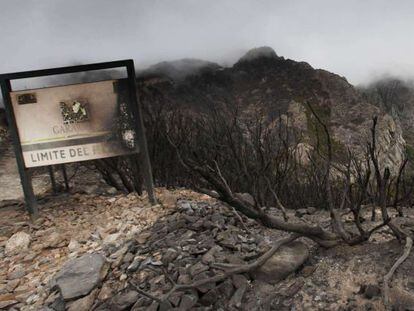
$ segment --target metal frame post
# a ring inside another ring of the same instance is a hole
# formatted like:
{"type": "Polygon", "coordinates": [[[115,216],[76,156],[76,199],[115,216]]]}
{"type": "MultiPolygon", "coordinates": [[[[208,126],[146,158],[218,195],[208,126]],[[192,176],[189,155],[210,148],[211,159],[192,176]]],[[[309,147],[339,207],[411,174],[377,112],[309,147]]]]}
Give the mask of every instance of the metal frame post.
{"type": "Polygon", "coordinates": [[[49,165],[48,168],[48,170],[52,186],[52,190],[54,195],[56,195],[58,191],[58,190],[54,173],[54,170],[53,165],[49,165]]]}

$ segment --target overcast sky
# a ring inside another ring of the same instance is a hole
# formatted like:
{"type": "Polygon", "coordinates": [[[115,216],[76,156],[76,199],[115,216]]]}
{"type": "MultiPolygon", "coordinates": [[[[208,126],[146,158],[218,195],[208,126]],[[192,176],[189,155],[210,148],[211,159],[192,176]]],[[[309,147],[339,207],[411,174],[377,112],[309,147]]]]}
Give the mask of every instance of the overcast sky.
{"type": "Polygon", "coordinates": [[[326,69],[344,76],[353,84],[363,83],[385,73],[414,77],[414,1],[384,0],[304,0],[300,1],[252,0],[163,0],[122,0],[0,0],[0,73],[66,65],[129,58],[135,58],[137,68],[143,68],[155,62],[190,57],[214,61],[230,66],[247,50],[254,47],[266,45],[273,47],[278,55],[310,63],[313,67],[326,69]]]}

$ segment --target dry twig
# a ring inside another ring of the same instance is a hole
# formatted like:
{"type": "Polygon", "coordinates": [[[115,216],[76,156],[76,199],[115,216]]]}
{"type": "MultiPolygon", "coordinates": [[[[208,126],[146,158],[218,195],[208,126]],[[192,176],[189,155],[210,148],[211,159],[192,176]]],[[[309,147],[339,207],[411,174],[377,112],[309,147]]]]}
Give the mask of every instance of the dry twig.
{"type": "Polygon", "coordinates": [[[391,268],[389,272],[384,276],[383,288],[383,292],[384,304],[387,310],[391,310],[391,306],[389,304],[389,283],[393,275],[398,267],[406,260],[410,253],[412,248],[413,242],[412,238],[409,236],[407,236],[403,254],[401,255],[391,268]]]}

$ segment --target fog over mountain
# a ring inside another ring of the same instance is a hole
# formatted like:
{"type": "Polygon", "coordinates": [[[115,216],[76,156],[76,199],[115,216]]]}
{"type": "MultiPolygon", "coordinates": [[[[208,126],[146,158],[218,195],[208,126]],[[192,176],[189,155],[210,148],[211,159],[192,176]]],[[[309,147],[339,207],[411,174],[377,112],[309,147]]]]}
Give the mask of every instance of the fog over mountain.
{"type": "Polygon", "coordinates": [[[52,0],[37,1],[31,0],[0,0],[0,36],[2,40],[0,52],[0,73],[66,65],[74,63],[96,62],[127,58],[135,58],[137,69],[143,69],[157,62],[188,58],[196,58],[219,63],[221,65],[231,65],[250,48],[266,45],[271,47],[280,55],[300,61],[306,61],[316,68],[322,68],[346,77],[352,84],[359,84],[386,73],[401,76],[414,76],[414,43],[410,38],[410,33],[414,26],[414,2],[408,1],[367,0],[335,1],[328,0],[302,1],[241,0],[205,1],[178,0],[174,1],[136,1],[80,0],[74,1],[52,0]]]}

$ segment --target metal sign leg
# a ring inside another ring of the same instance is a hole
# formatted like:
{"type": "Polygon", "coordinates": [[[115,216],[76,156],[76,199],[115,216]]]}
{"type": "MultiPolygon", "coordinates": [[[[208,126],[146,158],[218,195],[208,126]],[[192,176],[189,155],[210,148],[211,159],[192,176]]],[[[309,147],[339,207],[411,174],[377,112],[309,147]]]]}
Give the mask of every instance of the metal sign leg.
{"type": "Polygon", "coordinates": [[[32,183],[32,176],[31,172],[27,169],[24,169],[23,175],[22,173],[20,173],[21,181],[25,198],[26,208],[33,219],[37,218],[39,213],[38,210],[38,206],[35,195],[34,194],[32,183]]]}
{"type": "Polygon", "coordinates": [[[57,194],[58,191],[55,178],[54,173],[54,171],[53,166],[48,166],[48,169],[51,182],[52,186],[53,194],[57,194]]]}
{"type": "Polygon", "coordinates": [[[135,70],[133,61],[129,61],[127,67],[128,79],[130,92],[131,103],[130,108],[135,118],[135,130],[140,149],[140,156],[142,160],[142,171],[144,179],[145,187],[147,191],[149,200],[151,204],[155,205],[157,202],[154,191],[154,185],[151,166],[147,144],[144,125],[141,111],[139,103],[137,98],[137,94],[135,74],[135,70]]]}
{"type": "Polygon", "coordinates": [[[61,169],[62,167],[62,172],[64,180],[65,185],[65,189],[68,193],[69,189],[69,184],[66,168],[64,164],[62,164],[61,169]]]}

